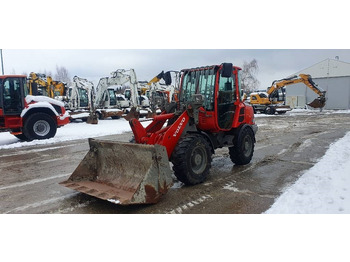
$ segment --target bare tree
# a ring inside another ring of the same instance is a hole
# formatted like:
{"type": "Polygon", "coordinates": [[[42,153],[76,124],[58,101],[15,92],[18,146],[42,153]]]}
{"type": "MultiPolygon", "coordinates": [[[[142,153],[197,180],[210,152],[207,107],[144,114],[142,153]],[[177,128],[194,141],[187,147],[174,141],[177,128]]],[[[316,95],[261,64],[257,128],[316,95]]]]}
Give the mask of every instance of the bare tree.
{"type": "Polygon", "coordinates": [[[258,64],[256,59],[251,60],[248,64],[248,62],[244,61],[241,73],[241,80],[242,88],[245,92],[249,93],[255,91],[253,90],[257,90],[260,84],[260,83],[256,76],[259,70],[258,64]]]}
{"type": "Polygon", "coordinates": [[[52,76],[52,72],[51,71],[47,71],[46,69],[37,73],[42,74],[44,74],[46,76],[52,76]]]}
{"type": "Polygon", "coordinates": [[[56,65],[56,73],[54,77],[54,80],[63,82],[69,84],[71,82],[69,73],[67,69],[63,66],[60,66],[56,65]]]}

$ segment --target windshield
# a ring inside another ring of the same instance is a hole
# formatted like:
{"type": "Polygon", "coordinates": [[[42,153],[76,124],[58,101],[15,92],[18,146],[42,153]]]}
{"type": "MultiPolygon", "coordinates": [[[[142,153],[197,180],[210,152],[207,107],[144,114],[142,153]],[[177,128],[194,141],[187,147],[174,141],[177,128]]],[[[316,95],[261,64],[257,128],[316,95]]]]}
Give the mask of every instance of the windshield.
{"type": "Polygon", "coordinates": [[[26,81],[24,81],[24,96],[26,97],[29,93],[29,88],[26,81]]]}
{"type": "Polygon", "coordinates": [[[204,99],[203,107],[207,110],[210,111],[214,110],[214,99],[215,79],[216,71],[214,68],[208,69],[210,68],[198,71],[188,71],[184,73],[182,84],[182,96],[181,100],[185,102],[187,101],[191,101],[194,94],[202,94],[204,99]]]}
{"type": "Polygon", "coordinates": [[[88,105],[88,97],[87,90],[80,88],[78,88],[78,93],[80,100],[80,107],[87,107],[88,105]]]}
{"type": "Polygon", "coordinates": [[[9,114],[15,114],[20,113],[23,107],[23,100],[21,88],[23,83],[23,78],[11,77],[12,78],[7,78],[3,80],[1,87],[2,87],[2,96],[1,98],[3,106],[4,112],[8,113],[9,114]]]}
{"type": "Polygon", "coordinates": [[[114,91],[115,90],[109,89],[108,90],[108,91],[110,99],[110,103],[111,107],[112,105],[116,105],[116,97],[114,91]]]}

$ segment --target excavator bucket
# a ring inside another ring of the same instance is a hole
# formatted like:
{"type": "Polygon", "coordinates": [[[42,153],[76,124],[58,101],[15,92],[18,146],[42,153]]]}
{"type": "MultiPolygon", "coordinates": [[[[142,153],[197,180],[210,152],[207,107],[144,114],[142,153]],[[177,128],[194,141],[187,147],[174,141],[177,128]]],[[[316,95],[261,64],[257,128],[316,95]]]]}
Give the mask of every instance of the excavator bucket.
{"type": "Polygon", "coordinates": [[[140,204],[157,203],[161,196],[164,195],[173,184],[166,148],[160,145],[149,145],[89,139],[90,150],[82,161],[67,181],[61,182],[60,184],[83,193],[121,205],[140,204]]]}
{"type": "Polygon", "coordinates": [[[135,107],[132,107],[131,109],[124,118],[128,121],[135,118],[138,119],[139,119],[140,115],[138,111],[137,111],[135,107]]]}
{"type": "Polygon", "coordinates": [[[324,97],[319,97],[317,98],[307,105],[311,106],[309,107],[318,108],[323,108],[325,106],[326,100],[324,97]]]}
{"type": "Polygon", "coordinates": [[[85,121],[89,124],[98,124],[98,115],[97,117],[96,113],[90,113],[88,119],[87,117],[87,121],[85,121]]]}

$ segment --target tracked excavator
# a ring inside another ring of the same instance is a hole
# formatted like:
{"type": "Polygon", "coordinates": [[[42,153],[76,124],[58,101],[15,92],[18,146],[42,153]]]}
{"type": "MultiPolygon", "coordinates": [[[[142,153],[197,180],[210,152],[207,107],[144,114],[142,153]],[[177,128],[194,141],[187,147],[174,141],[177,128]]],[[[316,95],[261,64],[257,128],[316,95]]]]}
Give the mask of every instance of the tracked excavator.
{"type": "Polygon", "coordinates": [[[53,98],[60,96],[64,96],[66,92],[66,85],[63,83],[59,81],[54,81],[51,76],[47,76],[44,74],[42,74],[31,72],[29,76],[28,81],[29,95],[41,95],[53,98]]]}
{"type": "Polygon", "coordinates": [[[103,118],[111,116],[112,117],[118,117],[122,116],[125,112],[123,111],[128,111],[128,113],[124,118],[129,119],[140,116],[140,108],[143,106],[141,97],[138,94],[138,86],[139,84],[134,69],[119,69],[112,72],[110,77],[104,77],[100,79],[98,84],[96,88],[96,96],[95,107],[98,112],[100,112],[100,116],[103,118]],[[130,101],[117,101],[117,98],[113,88],[110,86],[121,85],[127,84],[125,83],[129,83],[130,87],[129,91],[130,95],[129,97],[130,101]],[[125,110],[131,105],[131,110],[125,110]]]}
{"type": "Polygon", "coordinates": [[[93,83],[84,78],[79,77],[74,75],[71,87],[69,87],[67,96],[68,100],[67,105],[69,112],[71,120],[81,119],[81,120],[85,121],[90,124],[97,124],[98,120],[95,109],[94,100],[95,102],[95,92],[93,83]]]}
{"type": "Polygon", "coordinates": [[[306,74],[299,74],[299,76],[295,75],[291,77],[273,81],[272,85],[268,89],[266,94],[262,93],[252,93],[250,96],[250,103],[254,108],[254,112],[262,112],[267,114],[284,113],[291,110],[289,106],[281,105],[285,99],[283,91],[281,97],[278,92],[278,91],[287,86],[299,83],[303,83],[307,86],[319,96],[309,104],[310,107],[322,109],[325,105],[326,101],[326,92],[319,88],[310,75],[306,74]]]}
{"type": "Polygon", "coordinates": [[[137,118],[129,120],[134,136],[133,142],[127,143],[95,139],[89,139],[90,150],[70,177],[61,184],[69,188],[121,205],[156,203],[169,189],[173,183],[169,160],[173,165],[173,171],[178,180],[188,185],[193,185],[204,182],[209,174],[211,166],[212,156],[217,148],[228,147],[231,160],[235,165],[244,165],[249,164],[253,156],[257,126],[254,120],[253,107],[244,103],[239,76],[241,68],[229,63],[218,65],[200,67],[182,70],[179,99],[175,112],[165,112],[154,117],[152,122],[145,128],[137,118]]]}

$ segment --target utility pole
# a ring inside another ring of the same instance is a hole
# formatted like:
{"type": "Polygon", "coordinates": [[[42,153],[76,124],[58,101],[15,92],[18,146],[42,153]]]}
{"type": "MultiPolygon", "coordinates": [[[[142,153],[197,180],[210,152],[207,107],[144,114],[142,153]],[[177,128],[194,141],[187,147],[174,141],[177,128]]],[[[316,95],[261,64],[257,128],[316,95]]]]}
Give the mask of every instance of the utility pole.
{"type": "Polygon", "coordinates": [[[3,60],[2,49],[0,49],[1,63],[2,71],[2,75],[4,75],[4,71],[3,60]]]}

